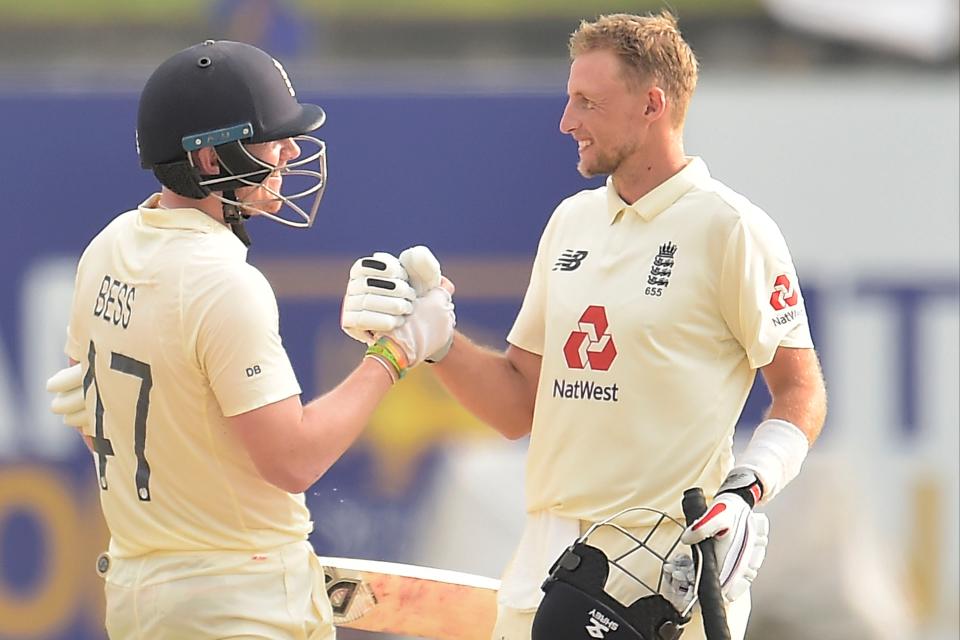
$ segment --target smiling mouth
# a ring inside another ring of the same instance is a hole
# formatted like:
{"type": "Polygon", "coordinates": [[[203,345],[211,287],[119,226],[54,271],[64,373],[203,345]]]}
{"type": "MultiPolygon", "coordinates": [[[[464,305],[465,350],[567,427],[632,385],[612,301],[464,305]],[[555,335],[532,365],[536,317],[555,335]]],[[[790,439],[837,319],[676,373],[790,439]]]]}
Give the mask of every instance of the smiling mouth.
{"type": "Polygon", "coordinates": [[[592,141],[586,140],[577,140],[578,147],[578,151],[583,152],[587,148],[592,145],[592,141]]]}

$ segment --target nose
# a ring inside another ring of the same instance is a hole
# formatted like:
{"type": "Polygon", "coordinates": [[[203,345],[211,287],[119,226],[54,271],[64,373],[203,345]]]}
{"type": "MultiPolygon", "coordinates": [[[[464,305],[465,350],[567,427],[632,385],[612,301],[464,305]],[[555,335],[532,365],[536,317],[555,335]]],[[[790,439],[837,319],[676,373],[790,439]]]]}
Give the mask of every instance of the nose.
{"type": "Polygon", "coordinates": [[[572,102],[568,99],[564,108],[559,124],[560,131],[565,134],[571,134],[578,124],[575,120],[571,113],[571,106],[572,102]]]}
{"type": "Polygon", "coordinates": [[[284,144],[281,153],[282,161],[288,161],[293,160],[299,157],[301,153],[301,150],[299,146],[293,138],[289,138],[284,141],[284,144]]]}

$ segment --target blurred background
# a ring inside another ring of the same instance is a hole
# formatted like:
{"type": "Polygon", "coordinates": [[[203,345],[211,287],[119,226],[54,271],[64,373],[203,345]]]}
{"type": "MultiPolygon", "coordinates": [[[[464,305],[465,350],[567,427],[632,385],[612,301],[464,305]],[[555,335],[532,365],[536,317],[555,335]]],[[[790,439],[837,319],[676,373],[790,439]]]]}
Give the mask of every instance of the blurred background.
{"type": "MultiPolygon", "coordinates": [[[[507,0],[0,0],[0,114],[7,151],[0,156],[4,226],[0,238],[0,562],[0,639],[101,640],[103,586],[92,567],[106,543],[91,462],[77,436],[48,414],[44,380],[64,363],[62,348],[75,264],[83,247],[113,216],[136,206],[156,188],[151,175],[140,170],[133,141],[138,90],[154,67],[173,52],[210,37],[257,43],[285,63],[300,97],[325,106],[330,182],[315,228],[304,233],[255,220],[250,259],[270,277],[280,301],[282,333],[307,397],[331,388],[361,357],[361,348],[338,331],[339,302],[351,262],[375,249],[395,252],[420,242],[431,246],[456,284],[459,327],[479,341],[500,348],[519,308],[542,227],[560,199],[591,185],[576,173],[576,145],[558,132],[568,64],[565,40],[581,19],[616,11],[648,12],[668,6],[655,1],[546,0],[524,3],[507,0]]],[[[960,634],[960,511],[960,341],[958,0],[671,0],[703,68],[686,129],[687,153],[704,157],[714,175],[768,211],[786,235],[798,267],[832,402],[828,423],[801,476],[771,507],[771,547],[755,588],[750,640],[944,640],[960,634]]],[[[507,443],[460,409],[425,370],[417,370],[390,394],[356,447],[309,491],[317,553],[430,565],[497,577],[518,539],[523,519],[522,475],[526,442],[507,443]]],[[[743,414],[736,447],[742,447],[769,400],[759,382],[743,414]]],[[[344,640],[375,639],[371,634],[342,631],[344,640]]],[[[657,469],[636,469],[639,483],[657,469]]]]}

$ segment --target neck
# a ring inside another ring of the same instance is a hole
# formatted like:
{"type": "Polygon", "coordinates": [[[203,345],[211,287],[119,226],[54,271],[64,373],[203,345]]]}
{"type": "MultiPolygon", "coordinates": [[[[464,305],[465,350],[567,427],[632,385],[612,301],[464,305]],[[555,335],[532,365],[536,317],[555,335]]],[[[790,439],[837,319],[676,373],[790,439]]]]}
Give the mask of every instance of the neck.
{"type": "Polygon", "coordinates": [[[158,204],[159,207],[169,209],[190,208],[199,210],[218,221],[223,222],[223,206],[222,202],[212,195],[202,199],[194,199],[185,197],[177,194],[164,186],[161,191],[161,195],[158,204]]]}
{"type": "Polygon", "coordinates": [[[680,139],[670,139],[666,144],[658,145],[656,149],[647,149],[628,158],[617,168],[613,175],[613,182],[619,196],[627,203],[633,203],[679,172],[688,162],[680,139]]]}

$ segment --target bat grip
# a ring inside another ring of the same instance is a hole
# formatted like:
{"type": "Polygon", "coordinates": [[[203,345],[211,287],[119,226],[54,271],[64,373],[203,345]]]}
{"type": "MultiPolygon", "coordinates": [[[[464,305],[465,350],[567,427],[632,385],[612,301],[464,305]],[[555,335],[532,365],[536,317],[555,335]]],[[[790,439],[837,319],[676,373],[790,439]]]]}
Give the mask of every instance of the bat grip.
{"type": "MultiPolygon", "coordinates": [[[[715,539],[707,538],[696,545],[699,550],[702,563],[701,578],[698,588],[698,596],[701,607],[704,630],[707,640],[731,640],[726,618],[726,612],[720,586],[718,563],[715,550],[715,539]]],[[[682,507],[688,527],[706,511],[707,506],[703,492],[699,487],[686,490],[683,495],[682,507]]]]}

